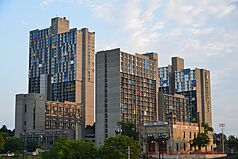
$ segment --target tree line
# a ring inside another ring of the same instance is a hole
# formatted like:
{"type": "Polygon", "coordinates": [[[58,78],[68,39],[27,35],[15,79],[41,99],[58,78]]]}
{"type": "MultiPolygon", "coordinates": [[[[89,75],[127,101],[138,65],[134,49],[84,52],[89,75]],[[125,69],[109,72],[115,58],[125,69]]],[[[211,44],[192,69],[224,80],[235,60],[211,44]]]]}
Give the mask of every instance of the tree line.
{"type": "Polygon", "coordinates": [[[0,130],[0,153],[10,153],[12,152],[17,153],[21,153],[24,149],[28,151],[28,152],[32,152],[36,150],[36,148],[39,148],[37,141],[33,140],[29,140],[25,143],[23,142],[18,138],[17,138],[14,136],[15,132],[16,131],[8,129],[6,125],[3,125],[1,129],[0,130]]]}
{"type": "Polygon", "coordinates": [[[43,153],[42,156],[43,159],[127,159],[130,154],[130,159],[139,159],[140,157],[140,147],[139,142],[127,136],[121,135],[120,135],[113,137],[109,138],[105,141],[104,145],[98,148],[95,145],[92,141],[82,141],[84,140],[77,141],[71,140],[67,138],[61,138],[55,142],[51,148],[43,153]],[[128,154],[128,148],[130,149],[130,153],[128,154]]]}
{"type": "MultiPolygon", "coordinates": [[[[121,129],[115,131],[117,136],[108,138],[100,148],[96,147],[94,143],[90,141],[82,141],[84,140],[77,141],[71,140],[67,138],[60,138],[54,143],[52,147],[47,150],[40,155],[44,159],[59,159],[63,158],[68,159],[113,159],[127,159],[129,154],[131,159],[136,159],[141,158],[140,153],[141,149],[141,145],[139,143],[139,134],[136,129],[136,125],[132,122],[120,122],[119,125],[121,129]]],[[[37,142],[33,140],[28,140],[25,144],[19,139],[14,136],[14,130],[12,131],[4,125],[0,130],[0,153],[14,152],[15,153],[22,153],[24,149],[29,152],[33,152],[39,146],[37,142]]],[[[190,141],[191,145],[199,150],[203,147],[206,147],[211,141],[208,134],[213,132],[213,129],[206,124],[203,124],[203,129],[194,139],[190,141]]],[[[225,153],[238,153],[238,138],[234,136],[225,137],[225,153]]],[[[216,142],[217,148],[216,148],[219,152],[221,149],[221,134],[213,133],[214,139],[215,144],[216,142]]]]}

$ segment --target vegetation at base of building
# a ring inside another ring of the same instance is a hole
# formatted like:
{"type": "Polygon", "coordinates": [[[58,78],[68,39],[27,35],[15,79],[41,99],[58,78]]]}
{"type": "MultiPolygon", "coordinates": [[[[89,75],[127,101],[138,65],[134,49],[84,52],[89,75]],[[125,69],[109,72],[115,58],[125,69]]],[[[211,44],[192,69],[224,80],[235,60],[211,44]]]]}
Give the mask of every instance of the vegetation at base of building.
{"type": "Polygon", "coordinates": [[[89,141],[87,142],[82,140],[78,141],[74,141],[67,138],[61,138],[56,141],[51,148],[43,153],[42,156],[43,159],[127,159],[128,157],[128,146],[130,150],[130,158],[133,159],[139,159],[140,155],[140,147],[139,142],[135,140],[126,136],[120,135],[117,136],[113,137],[107,139],[102,147],[98,148],[97,148],[93,142],[89,141]]]}
{"type": "Polygon", "coordinates": [[[42,158],[45,159],[96,159],[97,155],[97,149],[94,143],[90,141],[89,142],[81,141],[83,140],[78,141],[74,141],[67,138],[59,138],[53,145],[50,149],[42,154],[42,158]]]}
{"type": "MultiPolygon", "coordinates": [[[[236,137],[233,135],[228,136],[228,138],[224,133],[224,149],[225,153],[230,154],[232,154],[232,156],[237,156],[233,154],[238,153],[238,137],[236,137]]],[[[214,142],[216,145],[215,151],[222,152],[223,148],[222,147],[222,133],[217,134],[215,133],[213,134],[214,142]]],[[[238,154],[237,155],[238,157],[238,154]]]]}
{"type": "Polygon", "coordinates": [[[232,135],[228,137],[228,141],[227,142],[228,148],[232,150],[232,152],[238,152],[238,138],[232,135]]]}
{"type": "Polygon", "coordinates": [[[37,150],[36,149],[40,147],[40,146],[36,140],[30,140],[26,141],[26,144],[24,145],[25,149],[29,152],[33,152],[37,150]]]}
{"type": "Polygon", "coordinates": [[[118,136],[112,137],[106,140],[104,144],[101,148],[101,154],[103,155],[103,159],[127,159],[128,157],[128,153],[130,154],[130,158],[133,159],[139,159],[140,157],[140,146],[139,142],[127,136],[119,135],[118,136]]]}
{"type": "Polygon", "coordinates": [[[0,130],[0,153],[8,152],[19,151],[21,146],[21,143],[19,139],[14,137],[14,129],[13,131],[9,129],[8,129],[6,125],[3,125],[1,129],[0,130]]]}
{"type": "Polygon", "coordinates": [[[25,143],[24,143],[18,138],[14,137],[14,129],[13,131],[9,129],[8,129],[6,125],[3,125],[1,129],[0,130],[0,153],[9,153],[13,152],[18,154],[21,153],[22,153],[23,149],[27,150],[28,152],[32,152],[36,150],[36,148],[39,148],[39,146],[37,142],[33,140],[29,140],[25,143]]]}
{"type": "Polygon", "coordinates": [[[228,154],[228,156],[224,158],[227,159],[238,159],[238,153],[234,153],[236,154],[228,154]]]}
{"type": "MultiPolygon", "coordinates": [[[[222,152],[222,133],[213,133],[213,138],[214,144],[217,146],[213,149],[218,152],[222,152]]],[[[224,140],[226,144],[227,142],[227,138],[225,134],[224,135],[224,140]]]]}
{"type": "Polygon", "coordinates": [[[139,133],[136,128],[136,124],[132,121],[128,121],[126,122],[122,121],[118,123],[118,125],[120,128],[120,130],[117,130],[115,131],[116,135],[122,135],[130,137],[134,139],[135,140],[139,141],[139,133]]]}
{"type": "Polygon", "coordinates": [[[202,126],[204,130],[203,132],[199,132],[196,137],[192,140],[190,142],[192,147],[196,148],[195,149],[195,151],[198,146],[198,150],[201,150],[201,148],[206,147],[211,141],[209,136],[209,132],[213,133],[211,132],[213,132],[213,128],[212,127],[208,127],[210,126],[206,123],[203,123],[202,126]]]}
{"type": "Polygon", "coordinates": [[[0,134],[0,152],[3,151],[4,147],[5,141],[2,134],[0,134]]]}
{"type": "Polygon", "coordinates": [[[10,138],[6,138],[4,146],[4,151],[7,152],[18,152],[22,150],[22,144],[20,139],[15,137],[8,137],[10,138]]]}
{"type": "Polygon", "coordinates": [[[13,137],[15,133],[15,130],[12,130],[8,129],[6,125],[3,125],[1,129],[0,128],[0,133],[5,135],[5,137],[13,137]]]}

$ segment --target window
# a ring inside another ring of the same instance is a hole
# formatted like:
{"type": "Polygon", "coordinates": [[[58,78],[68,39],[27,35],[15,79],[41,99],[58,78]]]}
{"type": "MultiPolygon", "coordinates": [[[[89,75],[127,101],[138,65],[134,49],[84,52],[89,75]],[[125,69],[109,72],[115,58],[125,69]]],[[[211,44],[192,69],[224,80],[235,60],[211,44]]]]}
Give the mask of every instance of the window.
{"type": "Polygon", "coordinates": [[[27,112],[27,105],[25,103],[25,112],[27,112]]]}

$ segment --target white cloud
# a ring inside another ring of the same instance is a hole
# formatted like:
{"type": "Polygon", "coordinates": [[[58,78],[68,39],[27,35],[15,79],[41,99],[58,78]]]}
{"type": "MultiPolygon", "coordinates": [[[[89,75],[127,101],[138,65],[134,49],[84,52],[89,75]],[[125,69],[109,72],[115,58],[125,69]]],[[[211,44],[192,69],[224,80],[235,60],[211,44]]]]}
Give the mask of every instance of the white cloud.
{"type": "Polygon", "coordinates": [[[40,5],[42,7],[46,7],[50,6],[53,2],[57,3],[55,2],[60,3],[58,2],[62,3],[66,3],[79,5],[84,4],[91,4],[89,3],[93,1],[87,0],[41,0],[40,5]]]}
{"type": "Polygon", "coordinates": [[[223,66],[213,70],[212,73],[213,84],[216,86],[219,86],[223,81],[224,83],[224,77],[229,76],[231,72],[235,71],[236,69],[237,71],[238,66],[237,64],[231,63],[229,65],[228,63],[225,67],[223,64],[223,66]]]}
{"type": "Polygon", "coordinates": [[[164,14],[166,18],[177,23],[178,24],[186,25],[191,24],[195,21],[194,20],[191,16],[190,13],[194,8],[194,6],[187,4],[179,0],[178,1],[172,0],[170,0],[166,5],[164,10],[164,14]]]}
{"type": "Polygon", "coordinates": [[[50,5],[54,0],[42,0],[40,4],[41,7],[46,7],[50,5]]]}
{"type": "Polygon", "coordinates": [[[171,31],[165,33],[165,36],[168,36],[166,37],[171,36],[177,36],[182,35],[182,33],[181,29],[177,28],[174,28],[176,29],[172,29],[171,31]]]}
{"type": "Polygon", "coordinates": [[[116,12],[116,8],[115,4],[114,4],[111,2],[104,2],[96,4],[91,4],[91,6],[90,6],[93,13],[97,18],[102,19],[107,22],[112,24],[114,22],[117,20],[114,13],[116,12]]]}
{"type": "Polygon", "coordinates": [[[161,1],[159,0],[154,1],[156,0],[147,0],[147,5],[146,9],[147,8],[143,13],[142,15],[143,19],[146,19],[146,21],[151,21],[151,20],[153,21],[155,17],[155,13],[161,6],[161,1]]]}
{"type": "Polygon", "coordinates": [[[214,30],[211,28],[200,28],[202,29],[196,28],[191,28],[190,30],[192,34],[199,35],[204,34],[208,34],[212,32],[214,30]]]}
{"type": "Polygon", "coordinates": [[[119,46],[118,45],[116,42],[110,42],[105,44],[104,43],[102,50],[108,50],[113,49],[119,46]]]}
{"type": "Polygon", "coordinates": [[[216,3],[216,5],[213,5],[208,7],[210,12],[213,16],[217,18],[221,18],[225,16],[226,16],[234,11],[236,7],[232,4],[228,3],[224,1],[223,1],[219,3],[216,3]]]}
{"type": "Polygon", "coordinates": [[[151,31],[156,31],[160,29],[164,29],[165,26],[165,22],[159,21],[157,21],[153,27],[152,25],[151,31]]]}

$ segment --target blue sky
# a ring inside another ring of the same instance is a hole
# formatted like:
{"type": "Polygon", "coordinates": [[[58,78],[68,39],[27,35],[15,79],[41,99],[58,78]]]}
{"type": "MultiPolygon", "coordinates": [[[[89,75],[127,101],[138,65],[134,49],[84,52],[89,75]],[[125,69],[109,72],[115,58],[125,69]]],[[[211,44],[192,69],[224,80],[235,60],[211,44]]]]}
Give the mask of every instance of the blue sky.
{"type": "Polygon", "coordinates": [[[29,31],[37,28],[42,29],[50,26],[50,19],[56,16],[67,17],[70,21],[70,27],[87,27],[92,31],[96,31],[96,50],[104,50],[112,48],[119,47],[126,52],[139,53],[154,51],[159,53],[159,66],[164,66],[170,63],[171,56],[179,56],[184,58],[186,67],[196,67],[205,68],[211,71],[213,122],[213,126],[217,132],[221,132],[217,124],[221,122],[226,124],[224,133],[238,135],[238,83],[238,75],[237,71],[238,67],[238,0],[162,0],[149,0],[145,1],[141,0],[110,0],[106,1],[74,0],[23,0],[19,1],[15,0],[0,0],[0,57],[1,63],[0,72],[1,76],[0,87],[0,125],[5,124],[10,128],[14,128],[15,93],[27,93],[28,73],[28,43],[29,31]]]}

